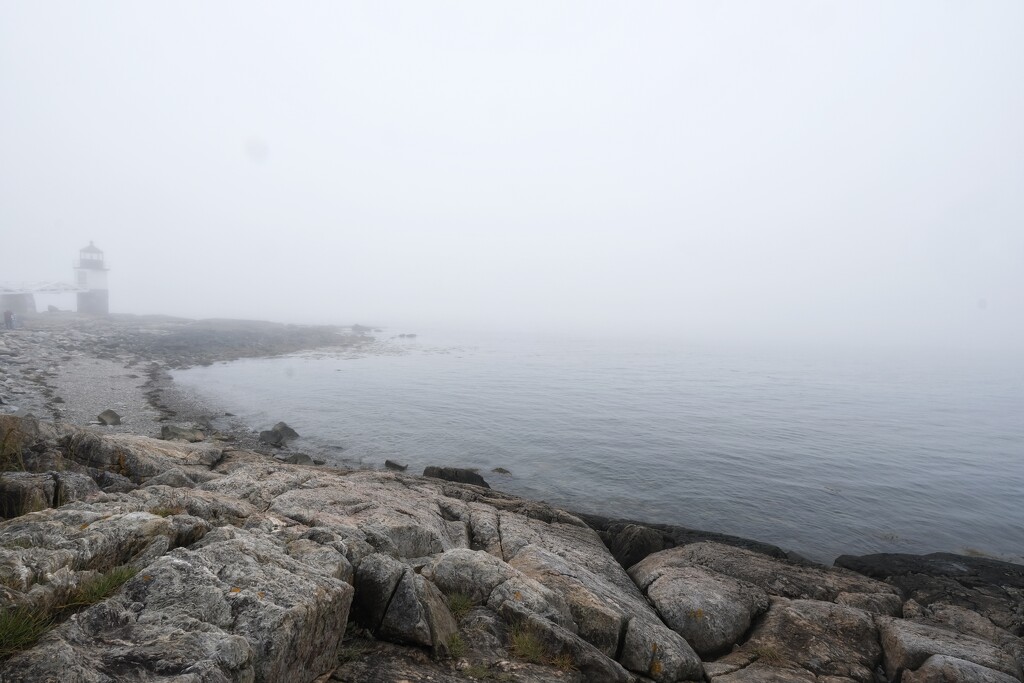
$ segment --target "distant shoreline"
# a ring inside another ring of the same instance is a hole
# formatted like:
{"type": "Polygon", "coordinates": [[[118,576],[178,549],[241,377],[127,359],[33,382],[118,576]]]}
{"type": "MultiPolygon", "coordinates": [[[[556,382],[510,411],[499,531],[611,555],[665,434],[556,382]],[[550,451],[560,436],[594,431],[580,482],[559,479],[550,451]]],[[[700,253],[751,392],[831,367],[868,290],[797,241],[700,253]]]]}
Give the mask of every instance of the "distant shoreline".
{"type": "MultiPolygon", "coordinates": [[[[0,359],[46,370],[24,373],[16,383],[20,394],[3,396],[8,404],[24,398],[26,405],[18,414],[32,413],[41,418],[81,424],[95,423],[95,416],[110,406],[121,415],[121,425],[102,428],[107,431],[158,437],[163,425],[198,428],[238,448],[273,457],[303,452],[302,443],[280,449],[260,442],[254,427],[267,429],[272,425],[248,425],[231,413],[232,407],[214,404],[175,383],[169,371],[246,358],[268,358],[317,349],[357,349],[375,341],[362,330],[356,335],[351,327],[283,324],[261,321],[225,320],[192,320],[162,316],[126,316],[93,317],[62,313],[27,317],[25,328],[0,335],[0,359]],[[7,340],[22,346],[18,356],[3,355],[7,340]],[[105,404],[95,400],[101,388],[105,390],[105,404]]],[[[671,536],[713,539],[800,561],[803,557],[763,541],[677,526],[574,512],[603,534],[613,534],[627,526],[642,525],[671,536]]]]}

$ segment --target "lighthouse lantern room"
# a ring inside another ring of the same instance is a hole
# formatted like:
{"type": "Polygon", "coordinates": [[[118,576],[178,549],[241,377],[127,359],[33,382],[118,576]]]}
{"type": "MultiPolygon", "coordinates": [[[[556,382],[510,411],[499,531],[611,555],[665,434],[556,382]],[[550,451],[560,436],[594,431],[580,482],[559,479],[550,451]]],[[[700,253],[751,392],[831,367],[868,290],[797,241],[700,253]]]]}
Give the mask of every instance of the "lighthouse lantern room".
{"type": "Polygon", "coordinates": [[[79,313],[103,315],[109,314],[107,280],[107,267],[105,266],[103,252],[90,241],[89,245],[80,250],[78,260],[74,267],[75,273],[75,283],[79,290],[77,294],[77,309],[79,313]]]}

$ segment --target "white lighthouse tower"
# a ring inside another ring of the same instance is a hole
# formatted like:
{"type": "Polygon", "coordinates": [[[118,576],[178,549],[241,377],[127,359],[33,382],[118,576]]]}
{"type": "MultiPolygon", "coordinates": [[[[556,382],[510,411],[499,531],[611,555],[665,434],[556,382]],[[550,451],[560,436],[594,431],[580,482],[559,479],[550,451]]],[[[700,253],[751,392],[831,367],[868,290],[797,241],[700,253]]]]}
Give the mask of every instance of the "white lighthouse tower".
{"type": "Polygon", "coordinates": [[[107,280],[107,268],[104,263],[103,252],[90,241],[88,246],[80,250],[79,259],[74,268],[75,272],[75,283],[79,290],[77,294],[77,309],[79,313],[103,315],[109,314],[107,280]]]}

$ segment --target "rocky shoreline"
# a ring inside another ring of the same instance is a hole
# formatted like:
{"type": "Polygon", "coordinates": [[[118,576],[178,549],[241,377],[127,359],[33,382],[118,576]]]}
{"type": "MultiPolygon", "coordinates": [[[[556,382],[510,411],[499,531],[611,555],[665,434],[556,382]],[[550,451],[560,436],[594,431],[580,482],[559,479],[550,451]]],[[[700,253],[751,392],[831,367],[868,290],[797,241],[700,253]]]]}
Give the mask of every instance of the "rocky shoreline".
{"type": "Polygon", "coordinates": [[[914,682],[1024,680],[1024,565],[950,554],[845,556],[826,568],[757,541],[667,526],[578,515],[479,486],[391,471],[349,470],[284,463],[270,456],[281,452],[223,414],[212,425],[208,408],[176,393],[166,374],[174,368],[247,356],[264,356],[329,345],[357,348],[370,340],[349,330],[241,322],[57,315],[30,319],[26,328],[0,336],[0,465],[0,682],[41,681],[517,681],[914,682]],[[206,430],[197,442],[153,439],[166,426],[206,430]],[[121,425],[83,426],[109,407],[119,414],[121,425]]]}

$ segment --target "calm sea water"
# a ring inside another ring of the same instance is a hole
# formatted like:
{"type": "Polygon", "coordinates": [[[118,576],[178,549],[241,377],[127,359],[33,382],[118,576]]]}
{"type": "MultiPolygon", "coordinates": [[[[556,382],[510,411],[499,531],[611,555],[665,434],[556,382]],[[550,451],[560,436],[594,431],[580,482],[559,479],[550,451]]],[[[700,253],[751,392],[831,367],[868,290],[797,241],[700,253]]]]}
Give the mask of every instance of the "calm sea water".
{"type": "Polygon", "coordinates": [[[585,512],[681,525],[760,539],[826,562],[843,553],[952,551],[983,554],[1024,562],[1024,367],[992,357],[887,353],[716,349],[668,343],[516,338],[421,338],[386,342],[367,353],[343,355],[310,353],[275,359],[245,360],[176,373],[178,383],[230,410],[258,430],[284,419],[304,437],[295,447],[318,452],[339,463],[381,468],[386,457],[409,465],[410,473],[432,464],[479,468],[492,487],[585,512]],[[490,473],[497,466],[512,471],[509,476],[490,473]]]}

